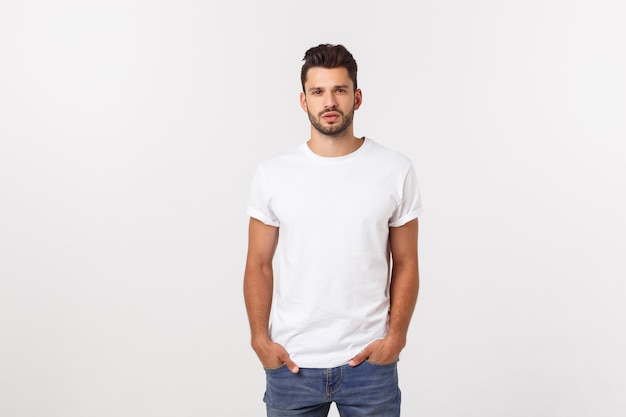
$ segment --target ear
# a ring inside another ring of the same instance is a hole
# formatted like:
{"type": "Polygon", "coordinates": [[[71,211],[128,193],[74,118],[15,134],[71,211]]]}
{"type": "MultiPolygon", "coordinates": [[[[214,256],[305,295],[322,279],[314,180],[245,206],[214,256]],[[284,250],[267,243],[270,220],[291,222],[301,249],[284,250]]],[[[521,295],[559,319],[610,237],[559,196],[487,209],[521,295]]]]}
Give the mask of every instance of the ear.
{"type": "Polygon", "coordinates": [[[300,95],[300,104],[303,110],[303,111],[307,112],[308,109],[306,101],[306,97],[304,92],[301,92],[300,95]]]}
{"type": "Polygon", "coordinates": [[[362,102],[362,91],[359,89],[358,88],[355,92],[355,96],[354,109],[356,110],[361,106],[362,102]]]}

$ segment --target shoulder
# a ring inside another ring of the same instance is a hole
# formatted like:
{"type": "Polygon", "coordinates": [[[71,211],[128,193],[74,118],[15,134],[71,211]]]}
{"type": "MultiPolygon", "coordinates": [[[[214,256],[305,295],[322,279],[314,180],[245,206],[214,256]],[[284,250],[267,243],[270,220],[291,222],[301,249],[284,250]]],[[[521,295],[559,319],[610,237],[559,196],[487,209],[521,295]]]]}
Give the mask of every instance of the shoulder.
{"type": "Polygon", "coordinates": [[[379,163],[396,167],[400,169],[407,169],[412,166],[412,162],[410,158],[403,153],[397,150],[381,144],[371,138],[367,138],[369,145],[369,153],[371,157],[377,159],[379,163]]]}

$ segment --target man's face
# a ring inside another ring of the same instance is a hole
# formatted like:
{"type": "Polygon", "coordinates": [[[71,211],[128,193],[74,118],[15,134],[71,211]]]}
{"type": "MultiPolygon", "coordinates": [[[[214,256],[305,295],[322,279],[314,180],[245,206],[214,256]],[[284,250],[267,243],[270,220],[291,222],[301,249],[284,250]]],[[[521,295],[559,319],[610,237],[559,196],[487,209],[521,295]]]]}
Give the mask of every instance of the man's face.
{"type": "Polygon", "coordinates": [[[305,92],[300,95],[301,106],[307,113],[312,126],[323,135],[333,137],[340,136],[351,126],[355,110],[359,108],[361,103],[361,90],[354,91],[353,84],[345,67],[327,69],[329,68],[314,67],[308,70],[305,86],[305,92]]]}

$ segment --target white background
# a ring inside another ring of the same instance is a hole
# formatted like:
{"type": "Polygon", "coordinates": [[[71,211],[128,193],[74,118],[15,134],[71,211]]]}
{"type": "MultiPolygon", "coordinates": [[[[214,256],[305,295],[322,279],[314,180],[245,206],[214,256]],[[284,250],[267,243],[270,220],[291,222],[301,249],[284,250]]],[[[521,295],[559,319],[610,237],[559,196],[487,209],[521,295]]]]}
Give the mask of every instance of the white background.
{"type": "Polygon", "coordinates": [[[264,375],[250,346],[241,288],[247,233],[246,199],[251,176],[258,161],[308,138],[308,119],[298,106],[299,72],[305,50],[320,43],[344,43],[357,59],[364,104],[355,117],[355,132],[403,152],[415,162],[425,209],[420,226],[421,294],[399,368],[405,416],[441,417],[622,416],[626,414],[625,204],[626,75],[626,3],[620,0],[307,2],[285,1],[14,1],[0,1],[0,415],[8,417],[58,417],[263,416],[264,375]]]}

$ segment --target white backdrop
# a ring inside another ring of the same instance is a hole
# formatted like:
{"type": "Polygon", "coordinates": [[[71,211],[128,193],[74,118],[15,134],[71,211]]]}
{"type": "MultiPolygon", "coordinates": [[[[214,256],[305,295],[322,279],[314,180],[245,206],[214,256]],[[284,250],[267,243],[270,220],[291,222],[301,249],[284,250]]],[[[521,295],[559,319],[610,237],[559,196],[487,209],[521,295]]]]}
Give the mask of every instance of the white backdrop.
{"type": "Polygon", "coordinates": [[[304,50],[319,43],[342,43],[356,56],[365,102],[355,117],[355,131],[403,152],[414,161],[426,211],[420,222],[420,255],[422,287],[407,346],[399,366],[405,416],[466,417],[620,417],[626,414],[625,210],[626,62],[624,51],[626,4],[620,0],[476,0],[297,2],[293,1],[227,2],[122,0],[80,1],[7,0],[0,2],[0,413],[1,417],[76,417],[263,416],[264,374],[251,349],[241,289],[247,234],[246,200],[251,175],[260,160],[308,138],[308,120],[298,106],[299,71],[304,50]]]}

